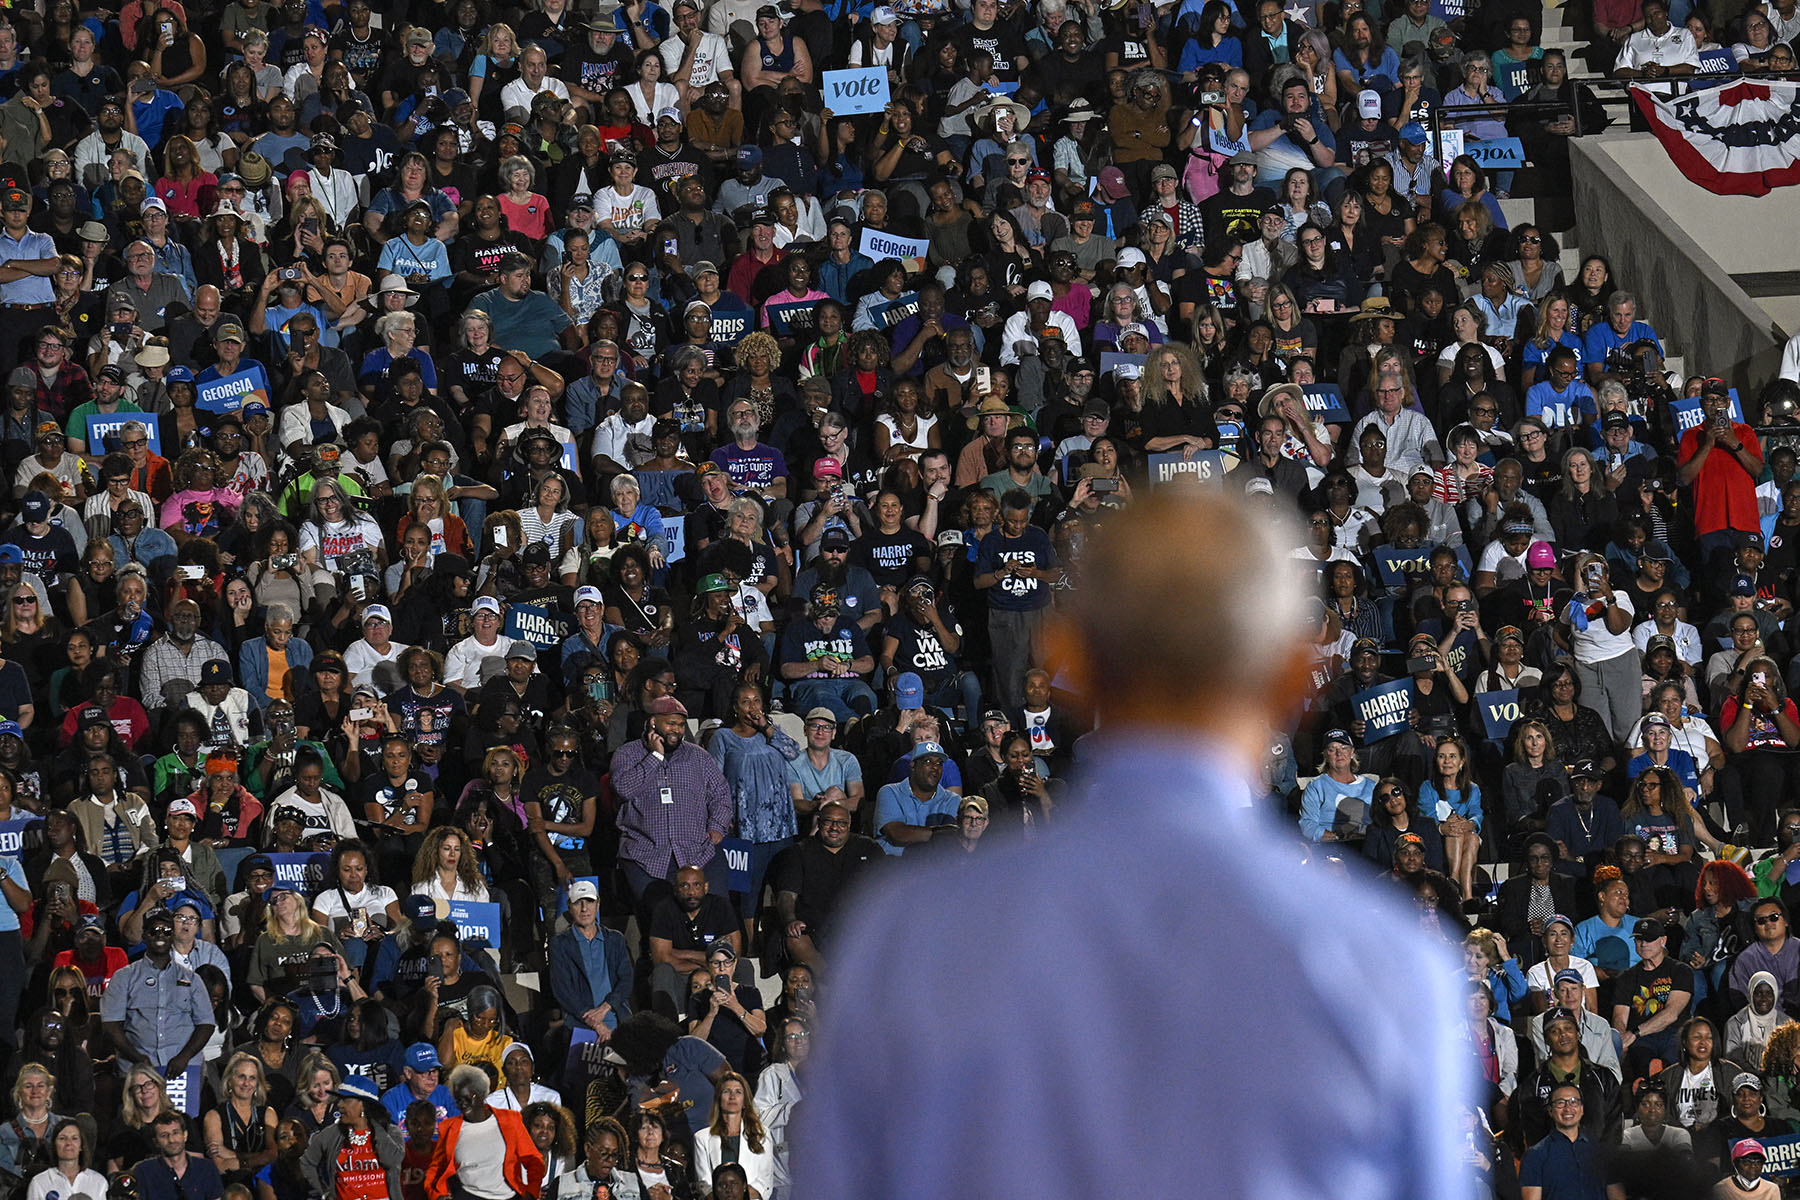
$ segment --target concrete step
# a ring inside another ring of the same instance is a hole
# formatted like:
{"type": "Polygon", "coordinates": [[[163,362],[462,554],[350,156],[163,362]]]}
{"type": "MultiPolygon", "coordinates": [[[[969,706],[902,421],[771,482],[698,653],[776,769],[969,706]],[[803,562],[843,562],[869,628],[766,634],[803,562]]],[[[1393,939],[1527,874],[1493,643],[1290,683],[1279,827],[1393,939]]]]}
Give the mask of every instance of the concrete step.
{"type": "Polygon", "coordinates": [[[1515,196],[1500,201],[1500,208],[1506,219],[1509,228],[1523,224],[1536,223],[1537,201],[1532,197],[1515,196]]]}

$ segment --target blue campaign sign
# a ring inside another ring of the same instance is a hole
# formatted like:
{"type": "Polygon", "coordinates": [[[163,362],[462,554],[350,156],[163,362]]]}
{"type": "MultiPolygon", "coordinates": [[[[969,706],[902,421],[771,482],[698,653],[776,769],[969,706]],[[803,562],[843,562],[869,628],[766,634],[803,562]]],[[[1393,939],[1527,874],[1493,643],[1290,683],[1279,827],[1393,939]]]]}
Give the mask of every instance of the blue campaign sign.
{"type": "Polygon", "coordinates": [[[1463,152],[1486,169],[1512,169],[1522,167],[1526,161],[1521,141],[1516,138],[1507,137],[1480,141],[1466,141],[1463,152]]]}
{"type": "Polygon", "coordinates": [[[323,853],[271,853],[267,856],[272,860],[277,882],[291,883],[301,888],[306,895],[311,896],[323,883],[330,861],[330,855],[323,853]]]}
{"type": "Polygon", "coordinates": [[[117,412],[110,414],[94,414],[86,417],[86,438],[90,454],[97,456],[105,452],[105,438],[119,436],[119,432],[125,424],[136,421],[144,426],[150,451],[158,455],[162,454],[159,425],[154,416],[140,412],[117,412]]]}
{"type": "Polygon", "coordinates": [[[547,606],[524,604],[514,604],[508,610],[504,630],[510,639],[527,641],[541,650],[557,648],[569,633],[569,624],[562,616],[547,606]]]}
{"type": "Polygon", "coordinates": [[[464,941],[481,940],[491,947],[499,948],[502,929],[500,906],[497,902],[478,902],[458,900],[449,903],[447,918],[456,925],[458,938],[464,941]]]}
{"type": "Polygon", "coordinates": [[[1778,1178],[1791,1178],[1800,1173],[1800,1134],[1791,1134],[1778,1137],[1758,1137],[1758,1142],[1763,1146],[1765,1153],[1764,1176],[1778,1178]]]}
{"type": "MultiPolygon", "coordinates": [[[[1392,588],[1404,587],[1410,574],[1423,573],[1429,569],[1429,558],[1436,546],[1431,543],[1423,543],[1418,547],[1400,548],[1386,545],[1377,547],[1371,552],[1378,574],[1385,586],[1392,588]]],[[[1455,551],[1465,579],[1472,570],[1472,561],[1465,547],[1456,547],[1455,551]]]]}
{"type": "Polygon", "coordinates": [[[1362,742],[1369,744],[1403,732],[1408,726],[1412,702],[1412,680],[1398,679],[1354,695],[1351,700],[1354,713],[1365,725],[1362,742]]]}
{"type": "Polygon", "coordinates": [[[35,826],[42,826],[43,818],[34,815],[14,816],[5,822],[0,822],[0,856],[18,857],[21,853],[23,837],[27,830],[35,826]]]}
{"type": "Polygon", "coordinates": [[[906,292],[896,299],[869,307],[870,316],[876,328],[880,330],[889,330],[919,310],[919,297],[917,292],[906,292]]]}
{"type": "MultiPolygon", "coordinates": [[[[568,912],[567,888],[559,884],[557,891],[557,910],[559,914],[568,912]]],[[[582,876],[571,879],[571,884],[575,883],[586,882],[593,884],[598,892],[600,888],[600,881],[598,876],[582,876]]]]}
{"type": "Polygon", "coordinates": [[[1465,16],[1467,12],[1467,5],[1466,0],[1430,0],[1430,12],[1447,22],[1456,20],[1465,16]]]}
{"type": "Polygon", "coordinates": [[[852,115],[882,112],[890,101],[890,88],[886,66],[873,67],[830,70],[823,73],[825,107],[837,115],[852,115]]]}
{"type": "Polygon", "coordinates": [[[925,258],[929,248],[929,240],[907,238],[882,230],[864,228],[859,244],[859,251],[878,263],[886,259],[925,258]]]}
{"type": "Polygon", "coordinates": [[[1514,99],[1530,88],[1532,67],[1530,62],[1513,64],[1502,68],[1494,82],[1508,100],[1514,99]]]}
{"type": "MultiPolygon", "coordinates": [[[[1672,402],[1668,408],[1674,421],[1678,438],[1689,430],[1701,424],[1705,420],[1700,398],[1689,398],[1672,402]]],[[[1741,423],[1745,420],[1736,390],[1732,388],[1729,393],[1731,420],[1741,423]]]]}
{"type": "Polygon", "coordinates": [[[1348,423],[1349,415],[1344,406],[1340,389],[1336,384],[1324,383],[1303,386],[1303,397],[1308,412],[1314,417],[1327,423],[1348,423]]]}
{"type": "Polygon", "coordinates": [[[1222,484],[1226,469],[1222,452],[1215,450],[1202,450],[1185,459],[1180,453],[1151,454],[1146,458],[1151,486],[1159,486],[1180,480],[1190,480],[1216,486],[1222,484]]]}
{"type": "Polygon", "coordinates": [[[814,323],[813,314],[817,303],[813,301],[792,301],[780,304],[770,304],[765,307],[770,332],[779,337],[801,334],[810,335],[814,323]]]}
{"type": "Polygon", "coordinates": [[[182,1075],[169,1077],[166,1081],[166,1093],[172,1106],[191,1118],[199,1116],[202,1095],[201,1077],[205,1064],[196,1058],[182,1075]]]}
{"type": "Polygon", "coordinates": [[[672,564],[683,559],[685,555],[685,515],[663,517],[663,535],[657,539],[663,550],[665,561],[672,564]]]}
{"type": "Polygon", "coordinates": [[[729,886],[732,892],[747,893],[750,887],[750,861],[751,847],[749,842],[742,839],[728,837],[719,843],[718,849],[725,859],[729,872],[730,881],[729,886]]]}
{"type": "Polygon", "coordinates": [[[1521,715],[1518,689],[1479,693],[1475,699],[1484,727],[1487,739],[1496,743],[1502,742],[1509,736],[1511,728],[1521,715]]]}
{"type": "Polygon", "coordinates": [[[249,399],[256,398],[272,409],[270,385],[262,366],[254,364],[233,374],[197,384],[197,406],[203,410],[216,413],[237,412],[249,399]]]}
{"type": "Polygon", "coordinates": [[[713,340],[723,345],[734,345],[751,331],[751,317],[748,313],[714,312],[711,330],[713,340]]]}
{"type": "Polygon", "coordinates": [[[1736,76],[1739,72],[1739,63],[1729,49],[1721,47],[1699,52],[1699,65],[1696,72],[1697,76],[1736,76]]]}

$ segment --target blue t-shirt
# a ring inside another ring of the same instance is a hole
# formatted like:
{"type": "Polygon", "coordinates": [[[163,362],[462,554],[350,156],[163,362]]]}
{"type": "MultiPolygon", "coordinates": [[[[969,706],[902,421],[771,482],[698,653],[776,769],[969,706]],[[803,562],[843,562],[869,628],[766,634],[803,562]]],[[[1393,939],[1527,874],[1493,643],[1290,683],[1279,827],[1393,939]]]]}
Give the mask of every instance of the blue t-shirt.
{"type": "Polygon", "coordinates": [[[1554,428],[1578,426],[1586,418],[1597,418],[1597,403],[1591,391],[1585,383],[1574,379],[1563,392],[1556,392],[1550,380],[1546,379],[1533,385],[1526,394],[1526,415],[1538,417],[1547,425],[1554,428]]]}

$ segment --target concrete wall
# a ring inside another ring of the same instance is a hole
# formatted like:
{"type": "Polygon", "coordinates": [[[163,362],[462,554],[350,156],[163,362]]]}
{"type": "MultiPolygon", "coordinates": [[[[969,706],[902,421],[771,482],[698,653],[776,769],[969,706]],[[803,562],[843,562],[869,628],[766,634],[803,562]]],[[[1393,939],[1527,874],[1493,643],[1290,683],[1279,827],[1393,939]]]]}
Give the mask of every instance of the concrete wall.
{"type": "Polygon", "coordinates": [[[1691,183],[1676,169],[1652,134],[1619,134],[1574,140],[1572,170],[1579,225],[1576,240],[1583,253],[1602,253],[1612,262],[1617,276],[1644,299],[1644,315],[1683,358],[1689,374],[1702,371],[1722,375],[1741,390],[1758,388],[1774,375],[1786,336],[1763,307],[1732,279],[1730,274],[1800,269],[1800,242],[1783,230],[1791,217],[1793,199],[1780,190],[1761,198],[1717,196],[1691,183]]]}

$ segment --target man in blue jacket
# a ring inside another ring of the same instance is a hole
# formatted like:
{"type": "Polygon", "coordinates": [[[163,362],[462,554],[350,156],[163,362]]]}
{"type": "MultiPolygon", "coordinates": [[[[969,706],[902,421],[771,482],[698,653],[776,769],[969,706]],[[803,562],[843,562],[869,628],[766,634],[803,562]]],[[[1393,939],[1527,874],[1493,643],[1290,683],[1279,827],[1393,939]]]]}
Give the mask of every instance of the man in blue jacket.
{"type": "Polygon", "coordinates": [[[629,999],[633,985],[633,968],[623,935],[598,923],[598,894],[594,882],[580,879],[570,886],[568,895],[571,926],[552,938],[549,952],[552,993],[569,1021],[584,1023],[601,1043],[608,1042],[620,1019],[630,1014],[629,999]]]}

